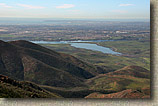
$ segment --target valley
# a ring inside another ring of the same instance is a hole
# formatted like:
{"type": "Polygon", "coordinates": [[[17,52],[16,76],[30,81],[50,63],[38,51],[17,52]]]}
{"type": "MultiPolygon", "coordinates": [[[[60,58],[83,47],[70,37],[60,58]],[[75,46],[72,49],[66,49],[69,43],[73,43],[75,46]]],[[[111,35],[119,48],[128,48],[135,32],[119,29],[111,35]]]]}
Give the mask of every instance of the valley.
{"type": "MultiPolygon", "coordinates": [[[[38,91],[38,95],[32,90],[28,91],[28,88],[37,90],[34,88],[29,88],[33,85],[28,85],[26,88],[20,87],[20,85],[8,82],[4,81],[5,76],[1,80],[1,86],[0,90],[6,89],[0,96],[4,97],[47,97],[52,98],[50,97],[69,98],[91,98],[94,93],[98,95],[103,95],[117,93],[121,92],[125,90],[130,91],[125,94],[127,95],[131,95],[131,92],[138,92],[137,97],[133,96],[133,98],[150,98],[150,72],[147,68],[143,68],[143,66],[138,65],[137,61],[134,63],[129,65],[129,64],[122,63],[123,65],[117,64],[119,65],[114,64],[114,60],[109,58],[121,59],[117,61],[118,62],[125,58],[130,59],[135,57],[128,57],[124,56],[124,58],[120,56],[109,54],[101,53],[101,52],[82,49],[75,48],[67,44],[42,44],[42,46],[23,40],[16,41],[10,41],[8,42],[0,41],[0,73],[10,78],[15,82],[22,83],[17,81],[30,81],[30,83],[35,83],[39,88],[37,89],[42,89],[49,93],[45,94],[38,91]],[[26,94],[28,93],[28,96],[18,95],[22,90],[26,94]],[[6,92],[13,91],[14,88],[18,89],[10,95],[6,92]],[[148,90],[148,93],[144,92],[144,88],[148,90]],[[102,64],[95,62],[97,61],[102,61],[102,64]],[[109,62],[113,60],[110,64],[109,62]]],[[[106,43],[105,41],[100,43],[106,43]]],[[[94,96],[100,98],[100,96],[94,96]]],[[[126,98],[127,96],[121,96],[126,98]]],[[[134,61],[128,60],[132,62],[134,61]]]]}
{"type": "Polygon", "coordinates": [[[92,64],[113,70],[120,69],[118,68],[122,68],[125,66],[132,65],[136,65],[141,66],[149,70],[150,70],[150,41],[146,40],[123,40],[121,41],[111,41],[93,42],[83,42],[86,43],[95,43],[95,44],[103,46],[108,47],[113,50],[117,52],[122,53],[122,55],[114,55],[106,53],[103,53],[98,51],[94,51],[86,49],[78,48],[70,46],[70,44],[42,44],[38,43],[41,45],[50,49],[60,52],[72,55],[86,62],[88,62],[92,64]]]}
{"type": "Polygon", "coordinates": [[[150,98],[150,84],[151,80],[150,69],[150,21],[118,21],[96,20],[53,20],[39,19],[35,20],[29,19],[23,19],[15,21],[11,19],[7,21],[3,20],[0,20],[0,97],[11,98],[150,98]]]}

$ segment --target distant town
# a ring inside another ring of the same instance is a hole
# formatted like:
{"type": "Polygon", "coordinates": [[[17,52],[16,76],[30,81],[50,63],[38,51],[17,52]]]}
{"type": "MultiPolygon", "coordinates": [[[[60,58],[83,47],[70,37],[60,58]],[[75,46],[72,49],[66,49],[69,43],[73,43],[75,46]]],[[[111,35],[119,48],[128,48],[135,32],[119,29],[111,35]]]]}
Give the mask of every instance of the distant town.
{"type": "Polygon", "coordinates": [[[3,40],[9,40],[7,39],[14,40],[19,40],[17,39],[26,40],[39,40],[52,41],[71,40],[90,40],[103,39],[107,40],[112,39],[124,39],[126,40],[146,38],[148,39],[150,36],[150,23],[148,22],[121,22],[97,21],[62,21],[59,23],[55,21],[55,22],[50,21],[46,21],[47,24],[33,24],[30,25],[22,24],[4,25],[0,24],[0,39],[3,40]],[[49,22],[52,24],[48,24],[49,22]]]}

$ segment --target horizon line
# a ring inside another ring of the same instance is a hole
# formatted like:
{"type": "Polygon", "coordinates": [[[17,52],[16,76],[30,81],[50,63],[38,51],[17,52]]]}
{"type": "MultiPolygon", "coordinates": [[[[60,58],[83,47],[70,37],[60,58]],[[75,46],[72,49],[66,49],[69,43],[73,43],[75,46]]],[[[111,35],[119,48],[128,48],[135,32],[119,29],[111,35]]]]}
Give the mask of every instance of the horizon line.
{"type": "Polygon", "coordinates": [[[123,18],[119,19],[121,18],[116,19],[112,18],[48,18],[34,17],[0,17],[0,19],[45,19],[58,20],[149,20],[149,21],[152,19],[148,18],[123,18]]]}

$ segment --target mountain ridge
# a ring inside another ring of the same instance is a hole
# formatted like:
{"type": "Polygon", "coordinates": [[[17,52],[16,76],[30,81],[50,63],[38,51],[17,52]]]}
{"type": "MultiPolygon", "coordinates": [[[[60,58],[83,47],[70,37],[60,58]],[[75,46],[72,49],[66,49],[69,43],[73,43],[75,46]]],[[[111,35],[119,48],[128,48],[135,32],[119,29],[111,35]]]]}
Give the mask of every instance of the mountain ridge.
{"type": "Polygon", "coordinates": [[[1,73],[17,80],[29,80],[36,83],[41,84],[45,84],[51,86],[68,86],[66,87],[73,86],[83,86],[82,82],[86,79],[93,77],[99,73],[94,72],[96,69],[79,60],[72,56],[65,54],[61,54],[43,47],[39,45],[26,41],[21,40],[19,41],[14,41],[8,42],[0,41],[0,50],[2,50],[0,58],[0,71],[1,73]],[[76,66],[80,64],[84,67],[76,66]],[[71,61],[67,61],[70,59],[71,57],[71,61]],[[85,70],[85,69],[89,69],[89,71],[85,70]],[[78,81],[78,84],[74,83],[78,81]],[[37,76],[41,76],[41,78],[39,77],[37,76]],[[23,76],[22,77],[22,78],[19,77],[23,76]],[[72,62],[75,61],[74,63],[72,62]],[[44,76],[46,77],[45,79],[44,76]],[[44,78],[41,80],[40,79],[44,78]],[[45,82],[44,79],[46,80],[45,82]]]}
{"type": "Polygon", "coordinates": [[[47,91],[41,88],[37,85],[31,82],[25,81],[17,81],[10,78],[8,76],[0,75],[0,97],[11,98],[62,98],[62,97],[58,95],[47,91]]]}
{"type": "MultiPolygon", "coordinates": [[[[54,94],[58,94],[64,97],[69,97],[67,98],[76,97],[84,97],[88,96],[88,98],[94,97],[93,92],[96,95],[104,95],[105,98],[112,96],[107,96],[107,94],[114,95],[121,95],[120,98],[124,98],[121,92],[126,92],[130,94],[128,95],[133,95],[133,91],[137,91],[140,98],[143,98],[142,93],[138,90],[141,88],[150,88],[150,71],[138,66],[125,66],[124,68],[116,70],[112,72],[109,72],[87,63],[73,56],[67,54],[56,52],[39,45],[24,40],[5,42],[0,40],[0,74],[7,76],[11,79],[16,80],[15,82],[22,81],[30,81],[30,83],[34,83],[41,88],[54,94]],[[100,92],[97,94],[94,92],[100,92]],[[131,89],[130,91],[129,93],[129,89],[131,89]],[[117,94],[110,94],[115,93],[117,94]]],[[[16,87],[10,83],[9,83],[12,88],[16,88],[20,90],[21,88],[16,87]]],[[[9,89],[6,82],[1,85],[5,86],[9,89]]],[[[23,88],[22,91],[29,92],[23,88]]],[[[14,94],[20,96],[18,92],[14,94]]],[[[150,89],[146,90],[150,92],[150,89]]],[[[38,97],[36,94],[34,97],[38,97]]],[[[150,94],[145,95],[149,96],[150,94]]],[[[25,84],[29,87],[29,85],[25,84]]]]}

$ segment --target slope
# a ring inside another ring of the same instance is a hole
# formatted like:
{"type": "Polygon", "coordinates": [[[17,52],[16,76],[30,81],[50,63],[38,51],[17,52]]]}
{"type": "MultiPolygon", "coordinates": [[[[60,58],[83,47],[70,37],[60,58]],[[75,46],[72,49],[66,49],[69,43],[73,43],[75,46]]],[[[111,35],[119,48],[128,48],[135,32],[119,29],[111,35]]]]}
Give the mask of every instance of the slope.
{"type": "Polygon", "coordinates": [[[27,41],[14,41],[7,43],[9,42],[0,41],[0,70],[0,74],[6,75],[14,79],[19,80],[26,80],[34,82],[38,84],[42,84],[51,86],[64,87],[66,87],[85,86],[83,82],[86,79],[93,77],[98,74],[95,68],[88,65],[88,64],[81,61],[69,55],[57,53],[57,52],[50,50],[38,45],[31,43],[27,41]],[[89,70],[87,72],[86,68],[87,69],[89,70]]]}
{"type": "Polygon", "coordinates": [[[149,80],[150,76],[150,71],[146,69],[139,66],[127,66],[123,68],[113,72],[107,74],[116,75],[129,75],[134,77],[143,78],[148,78],[149,80]]]}
{"type": "Polygon", "coordinates": [[[56,94],[51,93],[41,88],[35,84],[31,83],[32,82],[21,81],[17,81],[7,77],[8,76],[0,75],[0,97],[7,98],[60,98],[62,97],[56,94]]]}
{"type": "Polygon", "coordinates": [[[100,90],[102,89],[107,90],[120,91],[127,89],[137,89],[150,87],[150,81],[149,77],[150,75],[150,71],[147,70],[141,67],[135,66],[127,66],[122,69],[118,70],[116,70],[116,71],[105,74],[101,74],[97,76],[87,80],[86,83],[88,86],[89,84],[89,88],[93,90],[95,89],[96,90],[100,90]]]}
{"type": "Polygon", "coordinates": [[[92,93],[85,97],[86,98],[134,98],[132,99],[141,98],[150,98],[150,89],[148,88],[144,88],[146,89],[135,90],[129,89],[121,91],[116,93],[107,94],[97,93],[99,92],[92,93]]]}

